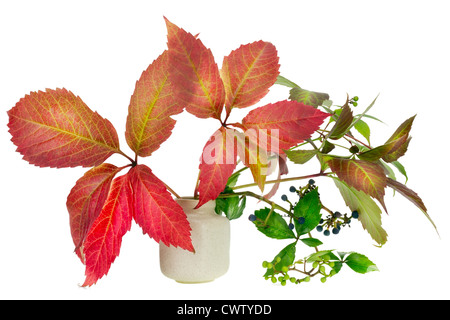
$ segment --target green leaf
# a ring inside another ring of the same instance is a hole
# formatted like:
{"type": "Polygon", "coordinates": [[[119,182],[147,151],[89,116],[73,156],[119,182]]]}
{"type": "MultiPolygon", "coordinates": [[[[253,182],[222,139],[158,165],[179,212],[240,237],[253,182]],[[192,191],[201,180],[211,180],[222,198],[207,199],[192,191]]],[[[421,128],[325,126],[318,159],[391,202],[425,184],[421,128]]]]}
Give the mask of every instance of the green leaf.
{"type": "Polygon", "coordinates": [[[306,234],[315,228],[321,220],[321,216],[320,212],[321,208],[321,205],[318,193],[318,188],[312,190],[301,198],[298,202],[294,208],[294,217],[295,215],[294,224],[298,235],[302,235],[306,234]],[[304,217],[306,221],[302,224],[298,223],[298,217],[304,217]]]}
{"type": "MultiPolygon", "coordinates": [[[[246,205],[246,197],[233,196],[235,197],[217,198],[216,201],[215,211],[218,215],[224,213],[229,220],[233,220],[238,218],[242,216],[244,210],[246,205]]],[[[234,194],[233,190],[227,185],[225,189],[221,194],[234,194]]]]}
{"type": "Polygon", "coordinates": [[[285,239],[296,238],[294,232],[290,229],[289,229],[288,225],[283,217],[275,211],[268,208],[265,208],[260,210],[254,211],[257,219],[253,222],[259,231],[271,238],[278,239],[285,239]]]}
{"type": "Polygon", "coordinates": [[[299,87],[298,85],[284,77],[280,75],[278,75],[275,84],[283,85],[291,88],[298,87],[299,87]]]}
{"type": "Polygon", "coordinates": [[[331,252],[334,250],[323,250],[312,254],[308,257],[307,256],[306,262],[310,263],[315,261],[319,261],[322,260],[322,257],[327,255],[329,256],[331,261],[336,261],[341,260],[333,253],[331,252]]]}
{"type": "Polygon", "coordinates": [[[289,99],[304,103],[304,104],[312,106],[316,108],[321,105],[325,100],[329,100],[329,95],[325,93],[316,92],[303,89],[297,86],[298,87],[294,87],[290,90],[290,94],[289,99]]]}
{"type": "Polygon", "coordinates": [[[360,120],[354,124],[355,129],[366,139],[370,146],[370,135],[371,133],[370,128],[367,123],[362,120],[360,120]]]}
{"type": "Polygon", "coordinates": [[[358,211],[359,215],[359,220],[362,224],[363,228],[366,229],[371,236],[378,244],[382,245],[386,243],[387,239],[387,232],[382,228],[381,217],[381,210],[373,200],[368,195],[361,191],[359,191],[354,188],[350,187],[344,182],[336,178],[333,179],[343,198],[347,206],[353,211],[358,211]]]}
{"type": "Polygon", "coordinates": [[[272,262],[273,268],[267,270],[267,272],[263,275],[265,276],[269,276],[273,275],[277,270],[279,273],[284,266],[288,267],[292,265],[294,261],[295,257],[296,247],[296,243],[291,243],[281,250],[275,257],[272,262]],[[278,262],[276,261],[279,260],[278,262]]]}
{"type": "Polygon", "coordinates": [[[323,144],[323,146],[321,152],[321,153],[326,154],[327,154],[332,151],[335,147],[336,146],[332,143],[331,143],[327,140],[325,140],[323,144]]]}
{"type": "Polygon", "coordinates": [[[319,152],[316,150],[286,150],[285,152],[289,160],[297,164],[303,164],[307,162],[317,154],[319,152]]]}
{"type": "Polygon", "coordinates": [[[319,240],[315,238],[303,238],[305,239],[300,239],[304,244],[310,247],[316,247],[322,245],[323,243],[319,240]]]}
{"type": "Polygon", "coordinates": [[[394,165],[394,167],[406,178],[405,185],[408,180],[408,177],[406,171],[404,167],[401,163],[397,161],[394,161],[390,163],[393,165],[394,165]]]}
{"type": "Polygon", "coordinates": [[[379,271],[376,265],[365,256],[361,254],[355,253],[350,253],[344,261],[353,271],[364,274],[373,271],[379,271]]]}

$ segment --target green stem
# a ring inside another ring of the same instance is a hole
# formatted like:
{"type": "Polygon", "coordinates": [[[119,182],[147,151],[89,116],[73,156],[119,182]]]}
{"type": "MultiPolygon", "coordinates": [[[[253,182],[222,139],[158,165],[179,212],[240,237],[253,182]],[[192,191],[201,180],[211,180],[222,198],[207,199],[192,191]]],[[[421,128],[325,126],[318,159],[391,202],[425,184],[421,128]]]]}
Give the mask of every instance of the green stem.
{"type": "Polygon", "coordinates": [[[286,213],[291,216],[291,212],[272,201],[269,200],[261,196],[250,191],[243,191],[245,192],[241,192],[226,194],[221,194],[217,197],[220,198],[226,198],[238,196],[249,196],[257,199],[271,205],[273,209],[277,209],[286,213]]]}
{"type": "MultiPolygon", "coordinates": [[[[318,172],[320,173],[303,176],[287,178],[272,180],[266,181],[265,184],[269,184],[285,182],[306,179],[323,176],[327,176],[332,173],[331,172],[327,173],[323,172],[318,172]]],[[[257,183],[249,183],[251,184],[246,184],[238,186],[233,187],[232,189],[235,190],[250,187],[257,186],[257,183]]]]}

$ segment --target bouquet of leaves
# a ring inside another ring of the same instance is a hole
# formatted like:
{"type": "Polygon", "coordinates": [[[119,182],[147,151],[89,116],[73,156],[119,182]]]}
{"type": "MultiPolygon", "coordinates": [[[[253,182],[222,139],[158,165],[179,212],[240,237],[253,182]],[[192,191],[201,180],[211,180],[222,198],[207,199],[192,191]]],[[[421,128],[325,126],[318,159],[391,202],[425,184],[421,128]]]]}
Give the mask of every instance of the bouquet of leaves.
{"type": "Polygon", "coordinates": [[[342,105],[333,105],[327,94],[306,90],[279,75],[279,59],[274,44],[262,41],[242,45],[224,58],[220,71],[211,52],[198,37],[180,28],[166,19],[168,34],[168,49],[149,65],[137,82],[129,103],[125,134],[127,143],[135,156],[129,156],[120,148],[117,132],[109,121],[90,109],[78,96],[65,89],[32,92],[23,98],[10,110],[8,127],[18,151],[26,161],[40,167],[91,167],[75,184],[67,198],[67,206],[75,252],[85,266],[86,279],[83,286],[93,285],[107,273],[112,263],[119,254],[123,235],[129,231],[132,219],[155,241],[195,252],[190,236],[190,227],[183,210],[172,197],[180,197],[172,188],[158,178],[149,167],[142,163],[140,158],[149,157],[169,138],[176,123],[172,116],[186,111],[200,118],[212,118],[218,120],[218,128],[206,142],[201,157],[194,196],[199,199],[197,207],[216,199],[216,213],[225,215],[231,220],[241,217],[246,206],[246,197],[254,197],[268,205],[249,215],[250,221],[266,236],[277,239],[292,239],[292,243],[281,250],[273,260],[264,262],[265,278],[285,285],[288,280],[295,283],[307,281],[313,276],[322,274],[322,281],[337,273],[344,264],[361,273],[376,270],[376,266],[363,254],[318,249],[322,242],[311,235],[314,231],[337,234],[354,220],[358,220],[380,246],[386,242],[387,235],[381,224],[381,207],[387,212],[384,202],[385,188],[390,187],[417,205],[432,222],[422,201],[416,193],[395,179],[394,170],[399,170],[406,178],[406,171],[398,160],[406,152],[411,139],[409,135],[414,116],[402,123],[384,145],[374,147],[370,143],[371,130],[365,120],[372,118],[368,113],[375,101],[362,112],[354,115],[359,97],[348,98],[342,105]],[[274,83],[290,87],[289,99],[254,108],[238,123],[228,123],[232,109],[252,107],[262,99],[274,83]],[[333,180],[350,210],[348,215],[327,208],[314,178],[325,177],[333,180]],[[301,165],[313,159],[318,160],[318,171],[297,177],[284,178],[290,165],[301,165]],[[290,187],[296,201],[290,201],[286,195],[282,195],[283,205],[271,201],[281,182],[303,181],[303,185],[290,187]],[[118,166],[104,162],[113,154],[120,154],[128,161],[118,166]],[[301,244],[314,249],[314,253],[296,258],[296,247],[301,244]],[[249,171],[254,183],[237,185],[239,176],[249,171]],[[347,150],[347,155],[334,155],[335,148],[347,150]],[[261,194],[244,189],[258,185],[261,194]],[[277,180],[266,179],[279,168],[277,180]],[[270,183],[273,187],[265,194],[265,187],[270,183]],[[292,276],[293,271],[302,273],[301,277],[292,276]]]}

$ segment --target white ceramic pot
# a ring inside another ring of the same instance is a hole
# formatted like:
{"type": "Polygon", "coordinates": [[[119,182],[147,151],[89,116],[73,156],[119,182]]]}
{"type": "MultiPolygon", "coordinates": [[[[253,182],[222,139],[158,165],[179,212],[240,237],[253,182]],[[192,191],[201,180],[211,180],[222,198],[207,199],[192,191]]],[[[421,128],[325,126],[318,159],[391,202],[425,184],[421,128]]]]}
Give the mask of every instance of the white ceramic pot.
{"type": "Polygon", "coordinates": [[[194,209],[198,202],[198,199],[186,198],[180,198],[175,200],[183,208],[191,227],[191,238],[195,253],[182,249],[171,246],[169,247],[160,242],[160,266],[161,270],[164,275],[181,283],[199,283],[211,281],[223,275],[227,272],[229,265],[230,231],[230,222],[226,217],[215,214],[215,201],[210,201],[198,209],[194,209]]]}

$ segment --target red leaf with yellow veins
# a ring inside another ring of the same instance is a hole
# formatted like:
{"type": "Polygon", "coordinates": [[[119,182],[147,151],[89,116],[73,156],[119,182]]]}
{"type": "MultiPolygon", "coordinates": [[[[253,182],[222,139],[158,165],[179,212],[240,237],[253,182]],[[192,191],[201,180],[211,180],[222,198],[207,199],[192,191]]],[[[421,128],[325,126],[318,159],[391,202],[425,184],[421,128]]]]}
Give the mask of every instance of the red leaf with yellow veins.
{"type": "Polygon", "coordinates": [[[96,283],[102,277],[108,273],[111,265],[119,254],[123,235],[131,229],[132,213],[132,192],[128,174],[118,177],[113,180],[109,194],[101,212],[92,225],[81,248],[81,253],[84,257],[86,268],[85,272],[86,278],[83,286],[90,286],[96,283]]]}
{"type": "Polygon", "coordinates": [[[22,154],[24,159],[30,163],[42,167],[73,167],[78,166],[89,167],[99,165],[114,153],[119,152],[119,141],[116,131],[110,122],[88,108],[82,100],[71,92],[64,89],[49,90],[33,92],[23,98],[8,112],[9,118],[9,131],[12,136],[12,141],[17,147],[17,151],[22,154]]]}
{"type": "Polygon", "coordinates": [[[320,126],[329,114],[312,107],[296,101],[285,101],[269,104],[255,109],[249,112],[242,122],[242,127],[249,135],[251,134],[258,138],[259,145],[269,151],[279,153],[309,138],[320,126]]]}
{"type": "Polygon", "coordinates": [[[210,200],[216,199],[219,194],[225,189],[228,179],[232,174],[236,166],[237,156],[235,142],[235,130],[222,127],[216,131],[204,147],[201,160],[199,167],[200,171],[199,176],[199,184],[198,188],[199,194],[199,201],[197,205],[197,209],[210,200]]]}
{"type": "Polygon", "coordinates": [[[172,88],[168,76],[168,54],[166,50],[143,72],[139,80],[136,84],[135,90],[131,98],[126,126],[126,139],[129,146],[137,155],[142,157],[149,156],[160,147],[161,143],[168,139],[171,134],[176,121],[169,116],[182,112],[184,106],[179,106],[173,98],[172,88]]]}
{"type": "Polygon", "coordinates": [[[173,85],[175,98],[181,105],[185,105],[187,111],[200,118],[207,118],[212,117],[220,120],[220,118],[225,100],[225,89],[219,73],[218,67],[210,50],[206,48],[202,42],[191,34],[165,19],[168,32],[168,41],[170,69],[170,80],[173,85]]]}
{"type": "Polygon", "coordinates": [[[361,191],[378,200],[383,206],[386,211],[384,200],[385,188],[387,184],[387,179],[383,167],[376,163],[361,160],[357,160],[336,158],[332,158],[327,162],[331,169],[339,178],[350,186],[355,188],[356,190],[361,191]]]}
{"type": "Polygon", "coordinates": [[[222,68],[220,73],[224,83],[226,94],[226,106],[228,111],[233,107],[242,108],[250,106],[256,103],[268,93],[269,89],[275,82],[279,73],[279,60],[275,46],[269,42],[258,41],[240,47],[232,52],[224,58],[222,68]]]}
{"type": "Polygon", "coordinates": [[[146,165],[137,165],[129,171],[130,179],[133,190],[134,216],[136,223],[140,225],[144,233],[146,233],[157,242],[161,241],[167,246],[171,245],[185,249],[190,251],[194,251],[190,236],[190,225],[182,208],[173,199],[163,182],[158,179],[146,165]]]}
{"type": "Polygon", "coordinates": [[[114,165],[104,163],[87,171],[76,183],[68,196],[66,205],[70,216],[70,227],[73,241],[75,245],[75,251],[80,258],[82,258],[79,250],[92,224],[100,213],[107,198],[113,178],[121,170],[114,165]]]}

